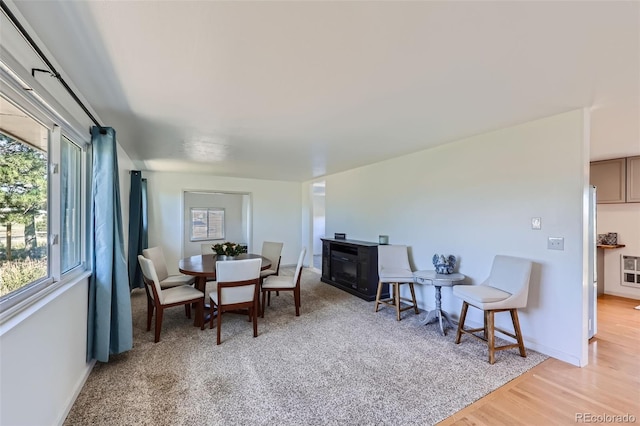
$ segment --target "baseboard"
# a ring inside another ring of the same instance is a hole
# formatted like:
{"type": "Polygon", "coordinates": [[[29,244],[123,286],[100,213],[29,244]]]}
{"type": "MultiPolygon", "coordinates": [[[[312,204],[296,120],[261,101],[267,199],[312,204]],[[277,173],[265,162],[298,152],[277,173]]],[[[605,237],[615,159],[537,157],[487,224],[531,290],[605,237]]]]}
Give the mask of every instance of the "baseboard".
{"type": "Polygon", "coordinates": [[[66,404],[65,403],[66,407],[61,416],[56,423],[61,426],[63,425],[76,400],[83,388],[92,370],[96,363],[96,359],[94,359],[86,364],[86,368],[84,374],[81,376],[76,385],[74,393],[72,394],[66,404]]]}
{"type": "Polygon", "coordinates": [[[634,296],[627,294],[615,291],[612,291],[608,290],[610,291],[605,291],[604,295],[610,295],[627,299],[634,300],[640,300],[640,297],[634,296]]]}
{"type": "MultiPolygon", "coordinates": [[[[573,365],[577,367],[583,367],[580,363],[580,359],[575,356],[541,344],[528,338],[523,334],[523,341],[526,350],[533,350],[540,353],[559,360],[573,365]]],[[[471,321],[467,318],[465,322],[465,329],[470,328],[479,328],[483,327],[483,323],[471,321]]],[[[496,332],[496,336],[500,338],[506,338],[501,334],[496,332]]],[[[459,318],[455,318],[456,322],[459,321],[459,318]]]]}

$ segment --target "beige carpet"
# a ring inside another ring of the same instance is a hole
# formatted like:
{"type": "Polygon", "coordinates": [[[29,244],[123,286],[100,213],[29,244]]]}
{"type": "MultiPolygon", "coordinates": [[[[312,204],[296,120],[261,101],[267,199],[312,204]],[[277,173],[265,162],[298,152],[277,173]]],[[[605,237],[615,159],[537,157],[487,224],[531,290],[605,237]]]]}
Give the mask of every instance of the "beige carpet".
{"type": "MultiPolygon", "coordinates": [[[[286,292],[274,298],[258,326],[259,336],[255,339],[246,316],[227,314],[223,317],[221,346],[215,344],[216,329],[201,331],[185,318],[183,307],[166,310],[160,343],[153,344],[153,331],[146,333],[146,297],[142,289],[132,292],[134,347],[130,352],[112,357],[109,363],[97,363],[66,420],[65,425],[355,425],[430,425],[442,420],[543,361],[547,357],[529,350],[527,358],[522,358],[513,350],[498,352],[495,365],[488,365],[486,345],[467,335],[459,346],[453,343],[455,334],[451,329],[446,337],[439,335],[436,324],[418,325],[419,317],[407,311],[398,323],[391,308],[383,308],[377,314],[373,312],[374,305],[319,281],[319,275],[306,270],[303,274],[301,317],[295,317],[292,294],[286,292]]],[[[293,274],[289,268],[281,274],[293,274]]]]}

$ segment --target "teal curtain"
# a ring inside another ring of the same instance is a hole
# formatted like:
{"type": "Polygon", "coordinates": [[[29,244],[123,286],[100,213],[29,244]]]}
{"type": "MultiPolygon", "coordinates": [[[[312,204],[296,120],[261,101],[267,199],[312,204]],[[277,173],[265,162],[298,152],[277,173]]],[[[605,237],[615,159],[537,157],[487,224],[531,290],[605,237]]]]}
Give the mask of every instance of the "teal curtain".
{"type": "Polygon", "coordinates": [[[148,247],[147,222],[146,179],[142,179],[141,171],[135,170],[130,171],[131,183],[129,201],[129,232],[128,255],[129,284],[130,289],[139,288],[144,288],[141,269],[137,257],[144,249],[148,247]]]}
{"type": "Polygon", "coordinates": [[[124,247],[119,186],[116,138],[115,129],[94,126],[91,130],[93,157],[92,194],[93,242],[93,273],[90,279],[87,352],[87,360],[95,359],[102,362],[108,362],[109,355],[124,352],[132,348],[132,320],[129,283],[127,265],[124,254],[124,247]]]}

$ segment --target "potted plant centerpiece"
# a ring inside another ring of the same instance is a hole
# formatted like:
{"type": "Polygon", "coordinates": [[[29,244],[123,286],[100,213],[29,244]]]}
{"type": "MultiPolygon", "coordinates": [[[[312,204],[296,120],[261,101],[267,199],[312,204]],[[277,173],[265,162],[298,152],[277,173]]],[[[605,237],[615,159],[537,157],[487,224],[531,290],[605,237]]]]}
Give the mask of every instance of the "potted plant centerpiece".
{"type": "Polygon", "coordinates": [[[246,248],[238,243],[227,242],[222,243],[218,243],[212,246],[212,250],[216,253],[218,257],[223,256],[230,258],[234,257],[246,252],[246,248]]]}

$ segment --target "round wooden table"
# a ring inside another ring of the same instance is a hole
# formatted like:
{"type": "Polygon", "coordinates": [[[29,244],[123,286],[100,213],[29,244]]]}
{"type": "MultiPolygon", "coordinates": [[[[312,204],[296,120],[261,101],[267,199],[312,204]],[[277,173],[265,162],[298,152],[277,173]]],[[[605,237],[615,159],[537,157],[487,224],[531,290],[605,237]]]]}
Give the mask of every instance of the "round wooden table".
{"type": "MultiPolygon", "coordinates": [[[[195,277],[195,288],[205,293],[207,280],[216,280],[216,269],[215,265],[217,261],[221,261],[262,258],[261,270],[265,270],[271,267],[271,260],[258,254],[245,253],[231,258],[211,254],[197,255],[181,259],[179,262],[179,271],[186,275],[190,275],[195,277]]],[[[196,308],[196,317],[194,323],[195,326],[199,326],[203,323],[199,322],[205,320],[205,312],[198,312],[198,308],[196,308]]]]}

